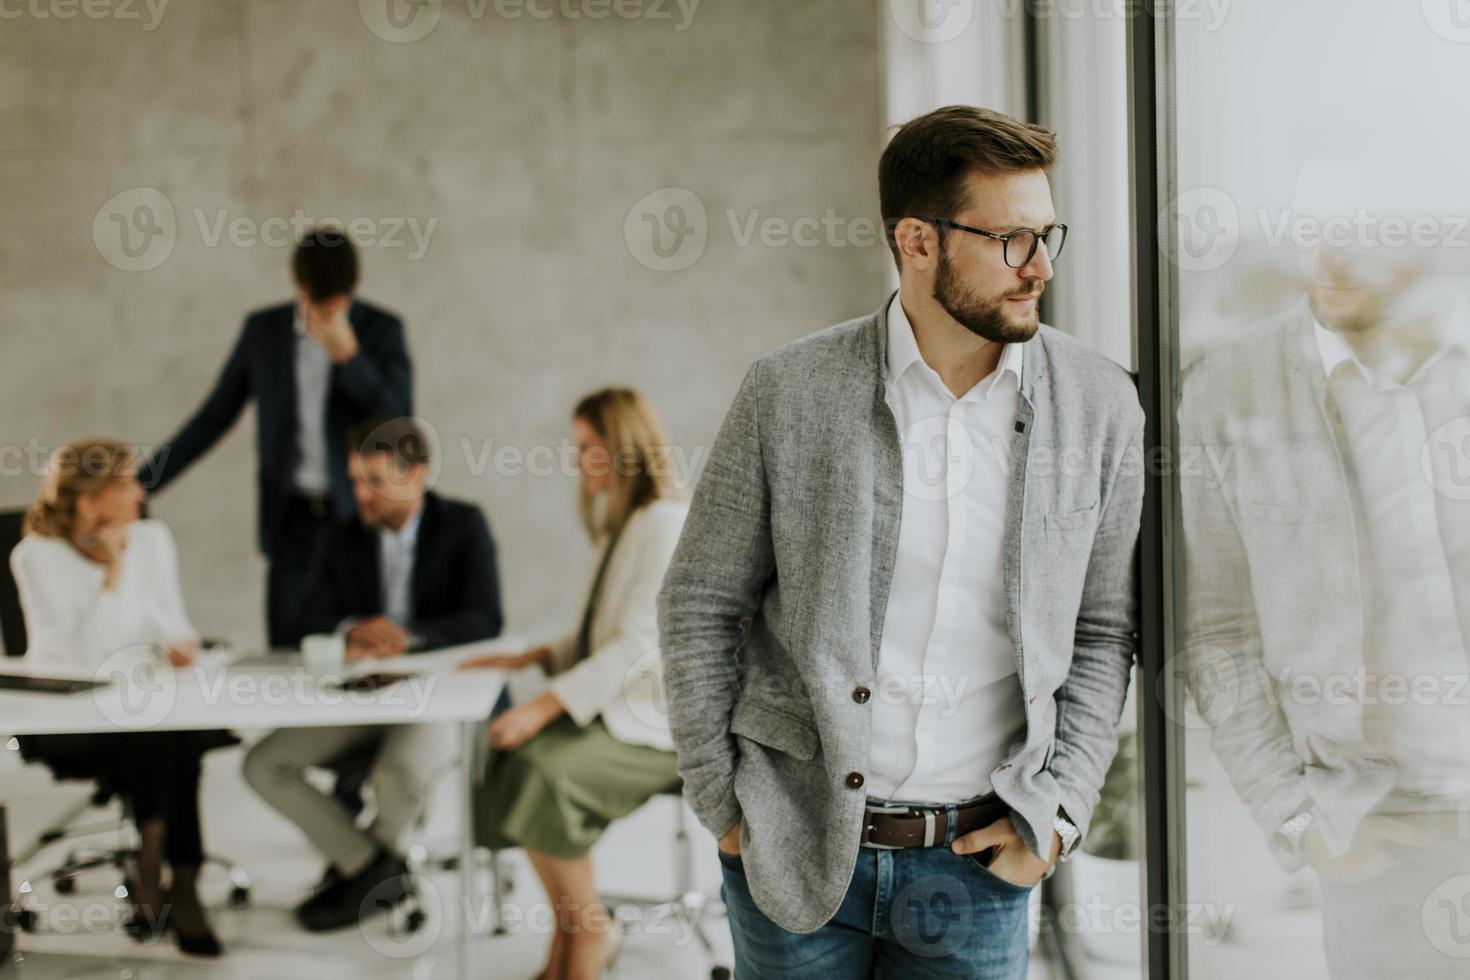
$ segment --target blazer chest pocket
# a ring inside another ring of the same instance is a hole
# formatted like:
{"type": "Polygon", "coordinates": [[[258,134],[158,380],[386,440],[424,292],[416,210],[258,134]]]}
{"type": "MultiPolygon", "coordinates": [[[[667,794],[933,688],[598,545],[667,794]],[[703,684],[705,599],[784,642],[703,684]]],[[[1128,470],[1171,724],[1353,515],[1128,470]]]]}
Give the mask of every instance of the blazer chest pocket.
{"type": "Polygon", "coordinates": [[[1050,532],[1064,532],[1078,530],[1091,526],[1097,518],[1098,501],[1094,500],[1090,505],[1081,508],[1047,512],[1044,519],[1045,529],[1050,532]]]}
{"type": "Polygon", "coordinates": [[[730,731],[734,734],[803,761],[810,760],[815,756],[819,741],[817,732],[809,722],[770,708],[756,701],[746,699],[737,703],[731,716],[730,731]]]}

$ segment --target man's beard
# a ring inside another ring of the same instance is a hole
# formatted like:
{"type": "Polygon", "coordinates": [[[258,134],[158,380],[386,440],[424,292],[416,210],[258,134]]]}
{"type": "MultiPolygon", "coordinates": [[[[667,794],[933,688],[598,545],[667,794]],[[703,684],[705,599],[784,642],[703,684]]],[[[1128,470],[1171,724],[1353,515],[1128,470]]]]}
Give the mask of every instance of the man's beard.
{"type": "Polygon", "coordinates": [[[1032,306],[1028,316],[1019,319],[1007,308],[1008,298],[1034,295],[1039,296],[1045,285],[1038,281],[993,299],[978,299],[972,291],[961,283],[946,255],[941,252],[933,290],[933,298],[950,316],[977,336],[994,343],[1018,343],[1027,341],[1036,334],[1040,323],[1038,306],[1032,306]]]}

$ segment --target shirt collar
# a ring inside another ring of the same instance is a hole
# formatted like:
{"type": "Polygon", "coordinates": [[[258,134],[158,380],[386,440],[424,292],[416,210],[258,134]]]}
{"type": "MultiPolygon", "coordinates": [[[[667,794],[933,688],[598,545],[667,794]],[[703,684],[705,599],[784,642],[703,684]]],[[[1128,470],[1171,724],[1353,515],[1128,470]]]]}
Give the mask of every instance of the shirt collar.
{"type": "MultiPolygon", "coordinates": [[[[1314,337],[1325,378],[1330,379],[1335,371],[1344,364],[1355,370],[1370,387],[1379,385],[1377,377],[1357,356],[1342,334],[1324,327],[1314,315],[1312,321],[1314,337]]],[[[1457,298],[1450,314],[1448,333],[1441,348],[1428,358],[1420,370],[1437,360],[1449,349],[1457,347],[1464,352],[1470,353],[1470,297],[1462,293],[1457,298]]]]}
{"type": "MultiPolygon", "coordinates": [[[[938,374],[922,359],[913,330],[900,301],[900,293],[895,292],[888,309],[887,365],[888,383],[893,384],[917,362],[938,381],[938,374]]],[[[1024,344],[1008,343],[1003,345],[1001,357],[994,372],[965,395],[976,392],[987,396],[1001,377],[1009,373],[1014,376],[1019,390],[1022,375],[1024,344]]]]}
{"type": "Polygon", "coordinates": [[[380,526],[377,531],[381,537],[396,543],[406,550],[412,550],[415,546],[424,508],[421,502],[414,512],[398,530],[394,530],[386,526],[380,526]]]}

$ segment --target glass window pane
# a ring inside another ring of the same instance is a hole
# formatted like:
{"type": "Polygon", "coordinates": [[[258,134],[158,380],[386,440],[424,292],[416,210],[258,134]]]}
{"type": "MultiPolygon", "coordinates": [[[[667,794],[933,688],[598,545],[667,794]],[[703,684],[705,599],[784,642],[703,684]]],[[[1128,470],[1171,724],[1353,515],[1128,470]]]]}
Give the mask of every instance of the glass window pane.
{"type": "Polygon", "coordinates": [[[1183,725],[1191,980],[1255,977],[1446,980],[1470,976],[1470,668],[1470,334],[1465,109],[1451,100],[1470,90],[1470,21],[1454,2],[1388,4],[1292,3],[1176,6],[1176,254],[1181,375],[1176,461],[1180,582],[1175,657],[1193,695],[1183,725]]]}

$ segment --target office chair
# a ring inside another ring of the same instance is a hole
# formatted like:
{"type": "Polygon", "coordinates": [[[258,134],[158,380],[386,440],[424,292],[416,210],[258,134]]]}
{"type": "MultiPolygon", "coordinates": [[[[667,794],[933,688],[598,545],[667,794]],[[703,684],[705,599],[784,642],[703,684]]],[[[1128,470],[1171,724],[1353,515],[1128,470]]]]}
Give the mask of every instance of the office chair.
{"type": "MultiPolygon", "coordinates": [[[[68,895],[75,891],[77,876],[86,871],[111,865],[119,870],[122,890],[131,891],[130,876],[138,855],[139,843],[127,802],[105,776],[99,777],[96,773],[72,771],[44,760],[36,754],[34,740],[21,736],[10,740],[7,749],[19,751],[24,761],[46,765],[57,781],[92,781],[95,788],[85,805],[68,813],[62,820],[43,832],[30,852],[30,857],[55,844],[110,833],[117,835],[118,843],[111,847],[68,850],[65,860],[38,877],[50,880],[58,894],[68,895]],[[88,809],[106,807],[115,797],[121,805],[118,820],[78,826],[73,821],[88,809]]],[[[22,537],[24,511],[0,512],[0,632],[7,657],[21,657],[27,649],[27,634],[17,586],[10,567],[10,554],[22,537]]],[[[233,909],[249,906],[252,882],[247,872],[235,862],[220,855],[206,854],[205,863],[224,869],[232,884],[228,903],[233,909]]],[[[29,932],[36,927],[36,917],[22,911],[17,922],[29,932]]],[[[32,880],[21,881],[19,891],[23,898],[33,892],[32,880]]]]}
{"type": "MultiPolygon", "coordinates": [[[[708,954],[712,957],[716,954],[706,928],[705,914],[709,911],[724,916],[724,903],[717,897],[712,898],[694,887],[693,849],[689,837],[681,782],[655,794],[654,799],[670,799],[675,807],[675,827],[673,843],[675,886],[673,896],[655,899],[610,895],[602,895],[602,901],[611,914],[616,927],[620,920],[617,911],[626,907],[638,909],[643,914],[653,913],[655,923],[668,917],[690,926],[708,954]]],[[[727,966],[717,964],[711,968],[711,980],[730,980],[731,972],[727,966]]],[[[609,966],[614,966],[623,948],[619,945],[609,966]]]]}

